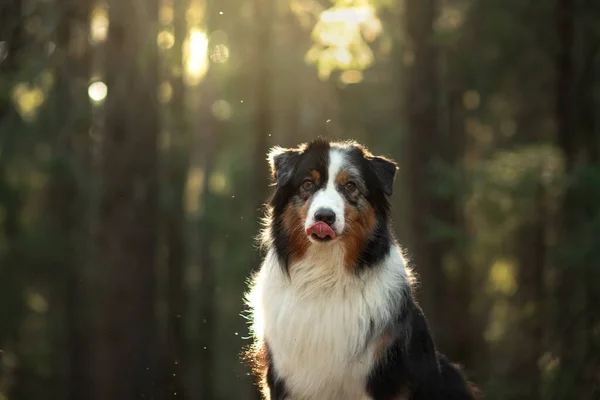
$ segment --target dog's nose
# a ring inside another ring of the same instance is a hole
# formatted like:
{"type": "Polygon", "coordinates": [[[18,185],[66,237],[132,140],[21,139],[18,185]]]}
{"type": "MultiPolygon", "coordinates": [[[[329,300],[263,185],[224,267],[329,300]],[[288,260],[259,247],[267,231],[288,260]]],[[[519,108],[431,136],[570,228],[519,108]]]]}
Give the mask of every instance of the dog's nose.
{"type": "Polygon", "coordinates": [[[315,220],[319,222],[323,222],[330,226],[333,225],[336,219],[336,216],[332,209],[325,208],[320,208],[322,209],[318,209],[315,213],[315,220]]]}

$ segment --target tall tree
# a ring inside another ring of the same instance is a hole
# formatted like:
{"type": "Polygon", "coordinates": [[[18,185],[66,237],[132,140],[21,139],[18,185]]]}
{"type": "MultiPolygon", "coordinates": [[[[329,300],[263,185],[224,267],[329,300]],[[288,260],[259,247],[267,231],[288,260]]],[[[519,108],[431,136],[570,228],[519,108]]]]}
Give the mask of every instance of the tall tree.
{"type": "Polygon", "coordinates": [[[163,395],[167,397],[176,396],[185,399],[186,393],[183,378],[187,363],[186,356],[186,342],[184,325],[186,310],[186,288],[184,280],[184,271],[186,260],[184,198],[186,175],[189,164],[189,150],[190,141],[185,96],[183,48],[187,34],[186,14],[189,4],[186,0],[173,2],[174,25],[174,43],[169,71],[176,71],[170,77],[172,88],[172,96],[170,105],[173,124],[170,128],[170,146],[165,159],[166,177],[165,187],[168,194],[165,215],[165,232],[167,244],[167,267],[168,273],[167,296],[168,312],[167,316],[166,357],[163,371],[167,383],[163,395]]]}
{"type": "Polygon", "coordinates": [[[66,395],[70,400],[86,397],[87,384],[84,371],[88,366],[84,316],[86,300],[83,294],[83,267],[89,242],[87,222],[87,198],[83,177],[91,178],[86,167],[90,121],[90,105],[87,94],[87,85],[90,73],[90,47],[87,39],[91,6],[89,1],[60,0],[60,22],[56,38],[57,48],[54,53],[56,60],[56,81],[47,115],[59,127],[53,140],[54,146],[53,151],[54,155],[47,192],[47,198],[52,235],[60,241],[61,249],[55,270],[60,272],[58,276],[60,280],[54,289],[64,312],[66,336],[62,341],[66,362],[66,395]]]}
{"type": "Polygon", "coordinates": [[[434,334],[442,327],[443,315],[440,306],[443,302],[444,291],[442,262],[443,252],[432,247],[433,243],[430,237],[430,223],[435,212],[443,212],[434,201],[430,186],[431,178],[432,161],[440,158],[435,150],[444,145],[436,142],[439,138],[438,104],[439,100],[439,69],[438,61],[439,51],[434,39],[433,29],[438,5],[436,0],[406,0],[404,23],[406,27],[406,40],[405,59],[410,60],[407,70],[406,99],[405,103],[408,129],[404,142],[404,170],[408,172],[404,178],[407,207],[408,229],[407,246],[410,257],[426,288],[419,293],[418,297],[429,319],[434,335],[441,340],[443,336],[434,334]]]}
{"type": "Polygon", "coordinates": [[[256,210],[260,208],[264,200],[264,188],[268,180],[268,168],[265,160],[268,146],[267,138],[272,129],[271,102],[271,82],[272,76],[270,72],[271,60],[272,22],[274,14],[274,5],[272,1],[266,0],[255,0],[254,10],[256,14],[255,23],[256,34],[254,43],[256,50],[254,70],[254,80],[256,96],[256,111],[254,123],[255,144],[253,161],[255,170],[254,174],[255,178],[254,187],[256,191],[254,194],[252,204],[256,210]]]}
{"type": "Polygon", "coordinates": [[[559,235],[561,242],[560,263],[558,267],[557,294],[560,310],[557,314],[559,351],[561,362],[557,398],[574,398],[589,399],[598,397],[597,373],[599,361],[594,350],[599,345],[594,331],[597,303],[597,268],[600,255],[594,250],[598,243],[589,240],[597,235],[600,212],[597,202],[600,173],[599,145],[596,116],[590,110],[598,108],[597,97],[591,95],[598,87],[598,35],[596,25],[590,32],[584,19],[577,25],[579,15],[598,15],[596,3],[586,2],[579,3],[569,0],[556,0],[556,27],[559,46],[556,61],[556,103],[557,141],[564,155],[566,179],[560,216],[559,235]]]}
{"type": "MultiPolygon", "coordinates": [[[[557,141],[564,154],[566,174],[571,173],[576,165],[578,149],[578,140],[577,131],[574,127],[573,108],[573,92],[575,76],[574,59],[574,29],[575,7],[573,0],[557,0],[556,8],[558,48],[556,63],[557,78],[556,85],[556,103],[557,141]]],[[[575,373],[571,370],[577,365],[577,351],[578,347],[576,328],[578,315],[574,315],[570,312],[558,314],[558,331],[560,335],[561,373],[567,378],[561,387],[574,387],[573,381],[575,373]]],[[[560,230],[563,237],[567,238],[573,232],[576,215],[571,215],[576,209],[576,205],[572,191],[567,187],[562,206],[560,230]]],[[[559,265],[560,277],[558,291],[559,297],[568,302],[571,298],[570,293],[576,289],[576,275],[567,269],[565,265],[559,265]]],[[[569,311],[571,304],[564,304],[565,309],[569,311]]],[[[564,391],[562,399],[567,397],[564,391]]]]}
{"type": "Polygon", "coordinates": [[[196,153],[204,173],[204,177],[200,193],[202,205],[201,217],[199,221],[198,237],[199,249],[198,260],[200,268],[199,298],[200,306],[198,333],[198,342],[201,347],[198,354],[199,370],[200,376],[198,377],[199,389],[198,398],[215,398],[215,375],[216,347],[215,334],[217,326],[216,295],[216,277],[215,262],[213,251],[214,238],[211,232],[211,211],[208,207],[212,200],[212,194],[210,188],[210,176],[215,169],[218,125],[212,112],[211,107],[216,98],[214,69],[210,68],[201,87],[203,100],[199,117],[198,125],[200,132],[196,153]]]}
{"type": "MultiPolygon", "coordinates": [[[[3,79],[0,82],[9,87],[11,81],[18,72],[21,65],[23,53],[26,43],[26,36],[23,11],[24,2],[21,0],[10,0],[0,5],[0,73],[3,79]]],[[[0,129],[4,128],[9,123],[14,121],[17,116],[8,89],[0,95],[0,129]]]]}
{"type": "Polygon", "coordinates": [[[108,92],[104,132],[102,143],[101,182],[95,264],[95,282],[98,290],[94,294],[96,331],[92,376],[93,392],[92,399],[112,399],[151,398],[153,382],[157,372],[156,346],[155,285],[155,270],[157,250],[158,201],[157,144],[159,125],[157,103],[158,62],[156,45],[158,9],[157,0],[148,0],[144,4],[128,1],[112,0],[108,2],[110,23],[106,53],[105,73],[108,92]]]}

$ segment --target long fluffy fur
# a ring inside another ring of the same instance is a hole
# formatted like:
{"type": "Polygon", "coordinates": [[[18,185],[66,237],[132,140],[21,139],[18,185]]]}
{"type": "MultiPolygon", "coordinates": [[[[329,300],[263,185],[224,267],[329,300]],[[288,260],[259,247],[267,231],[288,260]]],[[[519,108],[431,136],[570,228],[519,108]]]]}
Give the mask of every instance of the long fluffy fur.
{"type": "Polygon", "coordinates": [[[251,331],[254,341],[248,355],[265,399],[278,400],[470,400],[475,398],[473,389],[465,381],[460,371],[436,350],[425,317],[413,297],[415,281],[403,255],[392,234],[387,196],[391,195],[397,165],[388,159],[373,156],[363,147],[353,142],[339,143],[318,140],[294,149],[274,149],[268,158],[277,187],[269,203],[262,240],[266,255],[259,272],[252,277],[246,298],[251,314],[251,331]],[[315,209],[323,207],[336,211],[337,219],[330,225],[339,237],[326,243],[311,239],[304,231],[314,220],[315,209]]]}

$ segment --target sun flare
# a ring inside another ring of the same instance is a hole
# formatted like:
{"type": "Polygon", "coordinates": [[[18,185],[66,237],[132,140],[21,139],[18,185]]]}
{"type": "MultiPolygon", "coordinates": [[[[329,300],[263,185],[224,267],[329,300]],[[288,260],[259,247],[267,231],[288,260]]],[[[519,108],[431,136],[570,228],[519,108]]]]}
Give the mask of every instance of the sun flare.
{"type": "Polygon", "coordinates": [[[186,70],[185,79],[187,84],[191,86],[199,84],[208,70],[209,65],[208,54],[208,38],[205,32],[195,28],[191,30],[185,45],[185,66],[186,70]]]}

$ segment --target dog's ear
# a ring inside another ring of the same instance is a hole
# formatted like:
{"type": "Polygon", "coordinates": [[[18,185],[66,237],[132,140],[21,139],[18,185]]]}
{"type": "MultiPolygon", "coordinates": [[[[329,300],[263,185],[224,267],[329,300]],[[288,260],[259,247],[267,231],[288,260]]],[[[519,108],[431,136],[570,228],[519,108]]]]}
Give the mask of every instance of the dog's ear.
{"type": "Polygon", "coordinates": [[[280,188],[288,184],[291,180],[294,174],[297,162],[300,157],[300,152],[296,149],[288,149],[277,146],[271,149],[268,154],[268,160],[270,167],[272,177],[280,188]]]}
{"type": "Polygon", "coordinates": [[[395,162],[384,157],[374,157],[376,156],[368,158],[371,164],[375,173],[379,180],[382,186],[384,192],[387,196],[391,196],[393,192],[393,186],[396,174],[398,167],[395,162]]]}

